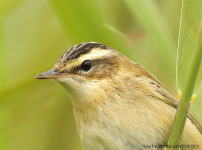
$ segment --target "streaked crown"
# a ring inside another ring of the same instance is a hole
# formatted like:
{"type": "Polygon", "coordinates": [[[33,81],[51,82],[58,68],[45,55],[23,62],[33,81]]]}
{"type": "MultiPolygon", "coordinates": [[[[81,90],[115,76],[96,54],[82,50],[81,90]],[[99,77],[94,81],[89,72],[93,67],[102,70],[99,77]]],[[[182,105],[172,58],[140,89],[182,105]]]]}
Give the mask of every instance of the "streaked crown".
{"type": "Polygon", "coordinates": [[[63,54],[58,62],[59,63],[66,63],[67,61],[74,60],[83,55],[88,54],[94,49],[97,48],[104,50],[107,50],[112,49],[108,47],[99,43],[93,42],[83,42],[85,43],[81,43],[76,45],[69,49],[63,54]]]}

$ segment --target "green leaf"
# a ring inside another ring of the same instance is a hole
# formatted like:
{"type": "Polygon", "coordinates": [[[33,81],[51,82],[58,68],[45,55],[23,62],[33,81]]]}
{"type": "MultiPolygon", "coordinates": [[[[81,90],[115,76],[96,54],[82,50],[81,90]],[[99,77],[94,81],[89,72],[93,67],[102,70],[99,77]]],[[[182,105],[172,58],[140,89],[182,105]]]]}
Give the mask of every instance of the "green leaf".
{"type": "MultiPolygon", "coordinates": [[[[169,142],[169,145],[180,145],[181,139],[183,134],[183,130],[185,125],[188,112],[190,104],[190,101],[195,99],[194,88],[197,82],[202,83],[200,82],[202,81],[197,81],[197,76],[198,76],[201,65],[202,57],[202,47],[201,43],[202,41],[201,34],[202,12],[202,1],[198,0],[184,0],[183,3],[182,11],[181,16],[181,20],[179,36],[178,52],[177,69],[177,84],[179,96],[179,99],[181,99],[175,122],[169,142]]],[[[196,92],[197,91],[199,90],[199,86],[197,86],[196,92]]],[[[199,75],[198,80],[202,79],[199,75]]]]}
{"type": "MultiPolygon", "coordinates": [[[[193,92],[194,95],[198,95],[199,91],[201,90],[202,84],[202,65],[201,65],[198,75],[196,83],[194,90],[194,94],[193,92]]],[[[201,50],[202,50],[202,49],[201,48],[201,50]]]]}
{"type": "MultiPolygon", "coordinates": [[[[187,73],[189,70],[191,65],[191,61],[193,57],[193,54],[196,48],[197,44],[200,44],[198,40],[201,28],[202,16],[202,1],[198,0],[184,0],[183,4],[183,8],[181,16],[181,22],[179,34],[178,47],[177,67],[177,84],[178,92],[182,92],[183,88],[184,88],[184,84],[187,78],[188,73],[187,73]]],[[[202,66],[196,83],[196,87],[193,94],[197,94],[200,88],[200,86],[202,82],[202,66]]]]}

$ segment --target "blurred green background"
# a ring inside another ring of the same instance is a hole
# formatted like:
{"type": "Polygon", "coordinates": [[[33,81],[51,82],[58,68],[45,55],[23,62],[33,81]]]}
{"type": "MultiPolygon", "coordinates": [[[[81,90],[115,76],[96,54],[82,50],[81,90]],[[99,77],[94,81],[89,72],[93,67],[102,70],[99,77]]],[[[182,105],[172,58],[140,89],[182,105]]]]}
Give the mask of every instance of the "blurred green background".
{"type": "MultiPolygon", "coordinates": [[[[0,6],[1,8],[0,49],[0,150],[82,150],[82,148],[76,130],[71,101],[66,92],[58,83],[48,80],[36,80],[32,78],[37,74],[51,69],[63,53],[69,48],[79,43],[87,41],[93,41],[101,43],[113,48],[124,54],[131,59],[147,68],[151,72],[176,96],[175,74],[178,32],[180,18],[181,4],[181,0],[132,0],[85,0],[70,0],[66,1],[62,0],[15,0],[9,1],[3,0],[0,6]]],[[[200,121],[202,121],[201,113],[202,103],[202,93],[200,92],[195,102],[191,107],[191,110],[200,121]]]]}

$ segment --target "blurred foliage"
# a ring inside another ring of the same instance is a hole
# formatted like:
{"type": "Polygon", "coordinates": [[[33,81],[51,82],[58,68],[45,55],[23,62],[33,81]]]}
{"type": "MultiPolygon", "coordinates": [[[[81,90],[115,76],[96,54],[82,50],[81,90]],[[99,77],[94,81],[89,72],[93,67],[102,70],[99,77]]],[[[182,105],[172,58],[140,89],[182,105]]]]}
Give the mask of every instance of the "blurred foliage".
{"type": "MultiPolygon", "coordinates": [[[[37,74],[51,69],[63,53],[69,48],[81,42],[90,41],[94,41],[102,43],[119,51],[136,62],[144,66],[154,74],[163,83],[167,86],[169,90],[176,94],[175,77],[175,65],[177,50],[177,42],[181,5],[181,0],[151,0],[152,5],[148,5],[145,1],[138,5],[142,10],[138,10],[134,0],[134,12],[125,1],[121,0],[88,0],[84,1],[80,0],[69,1],[57,0],[22,0],[4,1],[1,2],[2,11],[0,13],[1,18],[0,53],[0,149],[5,150],[81,150],[82,148],[77,134],[76,127],[73,115],[71,101],[63,88],[58,83],[47,80],[39,81],[32,78],[37,74]],[[167,48],[166,43],[173,43],[167,48]]],[[[201,111],[202,102],[198,100],[202,98],[201,92],[195,102],[191,107],[194,114],[202,115],[201,111]]],[[[202,121],[202,117],[197,118],[202,121]]]]}

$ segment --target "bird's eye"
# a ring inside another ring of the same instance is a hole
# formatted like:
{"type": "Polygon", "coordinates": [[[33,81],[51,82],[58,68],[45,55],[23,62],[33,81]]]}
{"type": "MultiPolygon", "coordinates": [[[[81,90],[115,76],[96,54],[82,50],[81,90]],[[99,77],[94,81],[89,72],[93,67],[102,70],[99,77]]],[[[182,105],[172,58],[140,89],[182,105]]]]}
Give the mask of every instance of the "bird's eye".
{"type": "Polygon", "coordinates": [[[86,71],[90,70],[92,65],[90,60],[85,60],[81,65],[81,69],[85,70],[86,71]]]}

